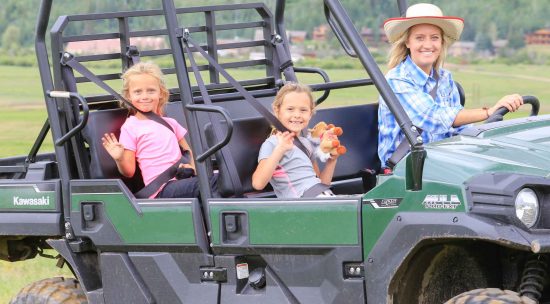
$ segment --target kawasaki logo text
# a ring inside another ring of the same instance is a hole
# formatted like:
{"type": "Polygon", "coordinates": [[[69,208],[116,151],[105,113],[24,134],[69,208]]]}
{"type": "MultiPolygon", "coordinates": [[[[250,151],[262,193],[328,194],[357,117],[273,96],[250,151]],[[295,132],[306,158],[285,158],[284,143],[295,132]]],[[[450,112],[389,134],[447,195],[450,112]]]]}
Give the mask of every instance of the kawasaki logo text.
{"type": "Polygon", "coordinates": [[[13,205],[16,206],[41,206],[50,205],[50,202],[49,197],[43,196],[39,198],[22,198],[14,195],[13,200],[13,205]]]}

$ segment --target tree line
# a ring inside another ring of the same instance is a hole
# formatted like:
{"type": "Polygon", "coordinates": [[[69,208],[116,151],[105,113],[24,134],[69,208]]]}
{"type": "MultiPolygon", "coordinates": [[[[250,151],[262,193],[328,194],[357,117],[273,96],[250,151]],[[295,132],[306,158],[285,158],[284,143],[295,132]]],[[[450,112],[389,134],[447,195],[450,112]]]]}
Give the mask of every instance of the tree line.
{"type": "MultiPolygon", "coordinates": [[[[524,34],[540,28],[550,27],[550,3],[546,0],[474,0],[438,1],[422,0],[439,5],[446,14],[465,18],[465,28],[461,40],[476,41],[486,40],[508,39],[511,44],[522,42],[524,34]]],[[[32,47],[34,39],[34,29],[40,1],[36,0],[1,0],[0,5],[0,49],[4,52],[8,51],[13,52],[18,50],[32,47]]],[[[162,8],[161,1],[102,0],[90,1],[54,0],[52,16],[98,12],[156,9],[162,8]]],[[[365,27],[372,28],[376,34],[380,34],[379,27],[387,17],[395,17],[399,14],[396,1],[388,0],[341,0],[348,13],[358,29],[365,27]]],[[[326,23],[323,9],[322,0],[287,0],[285,17],[287,29],[304,30],[311,33],[315,26],[326,23]]],[[[242,3],[242,0],[174,0],[177,7],[221,4],[242,3]]],[[[141,20],[133,20],[140,28],[161,27],[164,23],[163,18],[149,19],[145,18],[141,20]]],[[[79,28],[69,29],[75,32],[98,31],[107,24],[96,23],[94,24],[84,24],[79,28]]],[[[246,13],[238,12],[229,12],[220,16],[218,21],[247,19],[246,13]]],[[[275,0],[265,0],[266,6],[275,12],[275,0]]],[[[422,1],[409,1],[410,4],[422,1]]],[[[52,18],[51,23],[57,18],[52,18]]]]}

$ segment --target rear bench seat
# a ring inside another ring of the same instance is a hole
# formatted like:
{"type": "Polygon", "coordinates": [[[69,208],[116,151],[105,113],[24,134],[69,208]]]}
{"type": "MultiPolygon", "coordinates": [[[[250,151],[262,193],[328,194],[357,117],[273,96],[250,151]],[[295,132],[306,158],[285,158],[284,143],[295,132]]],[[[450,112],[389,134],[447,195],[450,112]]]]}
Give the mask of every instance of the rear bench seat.
{"type": "MultiPolygon", "coordinates": [[[[118,139],[120,132],[120,128],[125,121],[128,115],[128,111],[123,108],[116,108],[118,109],[101,110],[90,112],[87,124],[82,132],[84,138],[89,145],[90,159],[90,178],[95,179],[122,179],[131,191],[135,192],[143,187],[143,183],[141,175],[138,168],[136,174],[131,178],[124,177],[119,173],[115,162],[104,148],[101,139],[105,133],[114,133],[118,139]]],[[[166,105],[166,115],[175,119],[185,128],[186,125],[181,102],[172,102],[166,105]]]]}
{"type": "MultiPolygon", "coordinates": [[[[377,116],[378,104],[367,104],[363,105],[323,109],[319,109],[310,123],[310,127],[322,120],[344,128],[344,133],[340,138],[341,142],[347,147],[348,152],[339,158],[333,180],[333,189],[335,193],[348,194],[364,193],[361,176],[364,169],[370,169],[376,172],[380,171],[380,163],[377,152],[378,130],[377,116]]],[[[251,177],[257,165],[257,158],[261,145],[270,133],[271,127],[263,117],[253,117],[251,118],[237,119],[233,120],[233,134],[229,143],[225,148],[229,150],[228,155],[233,159],[229,160],[223,158],[220,152],[216,153],[216,158],[219,163],[219,189],[222,196],[227,197],[235,196],[236,193],[242,193],[246,196],[258,196],[251,184],[251,177]],[[227,161],[234,162],[238,176],[232,176],[227,168],[227,161]],[[232,180],[239,178],[243,189],[236,189],[232,180]]],[[[208,145],[213,145],[215,141],[211,127],[207,127],[206,132],[208,145]]],[[[264,193],[270,189],[266,189],[263,193],[269,196],[272,193],[264,193]]]]}
{"type": "Polygon", "coordinates": [[[115,162],[104,148],[101,139],[105,133],[114,133],[118,139],[120,132],[120,128],[124,122],[128,114],[126,109],[120,108],[90,112],[87,124],[81,133],[89,146],[90,158],[90,178],[95,179],[104,179],[121,178],[132,192],[139,190],[143,185],[140,174],[134,175],[134,178],[125,178],[119,173],[115,162]]]}
{"type": "MultiPolygon", "coordinates": [[[[347,147],[347,153],[339,158],[333,179],[333,188],[336,193],[363,193],[361,176],[363,169],[371,169],[378,173],[380,164],[377,153],[377,114],[378,104],[365,104],[361,105],[332,108],[318,110],[310,123],[310,127],[321,121],[334,124],[343,128],[344,134],[340,137],[341,143],[347,147]]],[[[259,195],[251,186],[251,177],[257,165],[257,159],[260,147],[263,142],[269,135],[271,127],[263,117],[259,117],[245,102],[241,101],[237,104],[224,104],[232,117],[241,117],[233,120],[233,135],[225,149],[229,149],[230,160],[223,159],[221,153],[216,153],[220,175],[219,180],[220,193],[225,197],[230,197],[242,192],[246,196],[259,195]],[[238,176],[231,176],[227,167],[227,161],[234,161],[238,176]],[[243,189],[236,189],[232,180],[236,178],[240,180],[243,189]]],[[[83,136],[89,145],[91,158],[90,165],[91,178],[122,178],[132,192],[139,190],[143,185],[140,172],[132,178],[123,178],[119,173],[114,162],[102,145],[101,138],[105,133],[114,133],[118,138],[122,126],[128,114],[127,109],[114,109],[91,112],[86,126],[83,131],[83,136]]],[[[175,119],[186,128],[186,123],[181,102],[172,102],[166,105],[166,115],[175,119]]],[[[211,130],[206,128],[206,140],[210,146],[215,142],[211,130]]],[[[263,99],[262,103],[267,106],[269,99],[263,99]]],[[[199,118],[206,119],[206,115],[199,118]]]]}
{"type": "MultiPolygon", "coordinates": [[[[216,152],[215,156],[218,163],[219,172],[218,189],[222,197],[230,197],[234,196],[238,193],[242,193],[244,197],[251,196],[257,196],[258,193],[253,188],[251,183],[252,175],[257,165],[257,160],[260,148],[262,144],[269,135],[271,128],[267,120],[262,117],[253,117],[233,120],[233,132],[230,141],[223,149],[228,149],[229,153],[230,159],[225,159],[220,151],[216,152]],[[239,176],[232,176],[227,166],[229,166],[228,162],[233,162],[239,176]],[[241,186],[240,189],[233,181],[239,179],[241,186]]],[[[215,138],[212,125],[208,124],[206,127],[206,133],[207,141],[210,146],[214,145],[217,141],[215,138]]],[[[226,124],[222,124],[222,128],[226,127],[226,124]]],[[[267,196],[273,196],[273,194],[268,193],[267,196]]]]}

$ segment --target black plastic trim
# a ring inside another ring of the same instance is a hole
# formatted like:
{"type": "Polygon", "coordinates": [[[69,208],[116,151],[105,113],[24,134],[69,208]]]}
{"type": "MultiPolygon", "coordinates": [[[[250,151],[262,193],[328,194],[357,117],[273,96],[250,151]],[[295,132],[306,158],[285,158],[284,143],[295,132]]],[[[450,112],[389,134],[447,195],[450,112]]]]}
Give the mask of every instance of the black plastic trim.
{"type": "Polygon", "coordinates": [[[473,177],[465,183],[466,195],[469,211],[473,214],[496,219],[508,224],[512,224],[525,230],[528,230],[520,220],[516,217],[515,212],[514,201],[517,194],[520,190],[526,187],[533,189],[537,193],[540,206],[540,212],[538,221],[533,229],[546,229],[550,228],[550,194],[550,180],[540,177],[510,173],[487,173],[473,177]]]}
{"type": "Polygon", "coordinates": [[[62,220],[61,213],[49,211],[17,212],[0,212],[0,235],[15,236],[13,235],[36,236],[60,236],[64,234],[62,227],[62,220]]]}

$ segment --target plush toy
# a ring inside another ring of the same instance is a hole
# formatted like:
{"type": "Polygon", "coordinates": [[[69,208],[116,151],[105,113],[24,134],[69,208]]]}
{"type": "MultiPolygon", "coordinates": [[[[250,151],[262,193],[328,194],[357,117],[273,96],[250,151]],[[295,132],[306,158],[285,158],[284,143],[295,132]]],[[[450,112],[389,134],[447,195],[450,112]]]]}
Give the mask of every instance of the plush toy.
{"type": "Polygon", "coordinates": [[[315,154],[320,161],[325,162],[332,156],[345,154],[347,150],[344,146],[340,145],[340,141],[338,140],[338,136],[342,135],[343,131],[341,127],[336,127],[332,124],[327,124],[324,122],[318,122],[313,128],[308,130],[309,132],[308,137],[312,143],[316,146],[315,154]]]}

